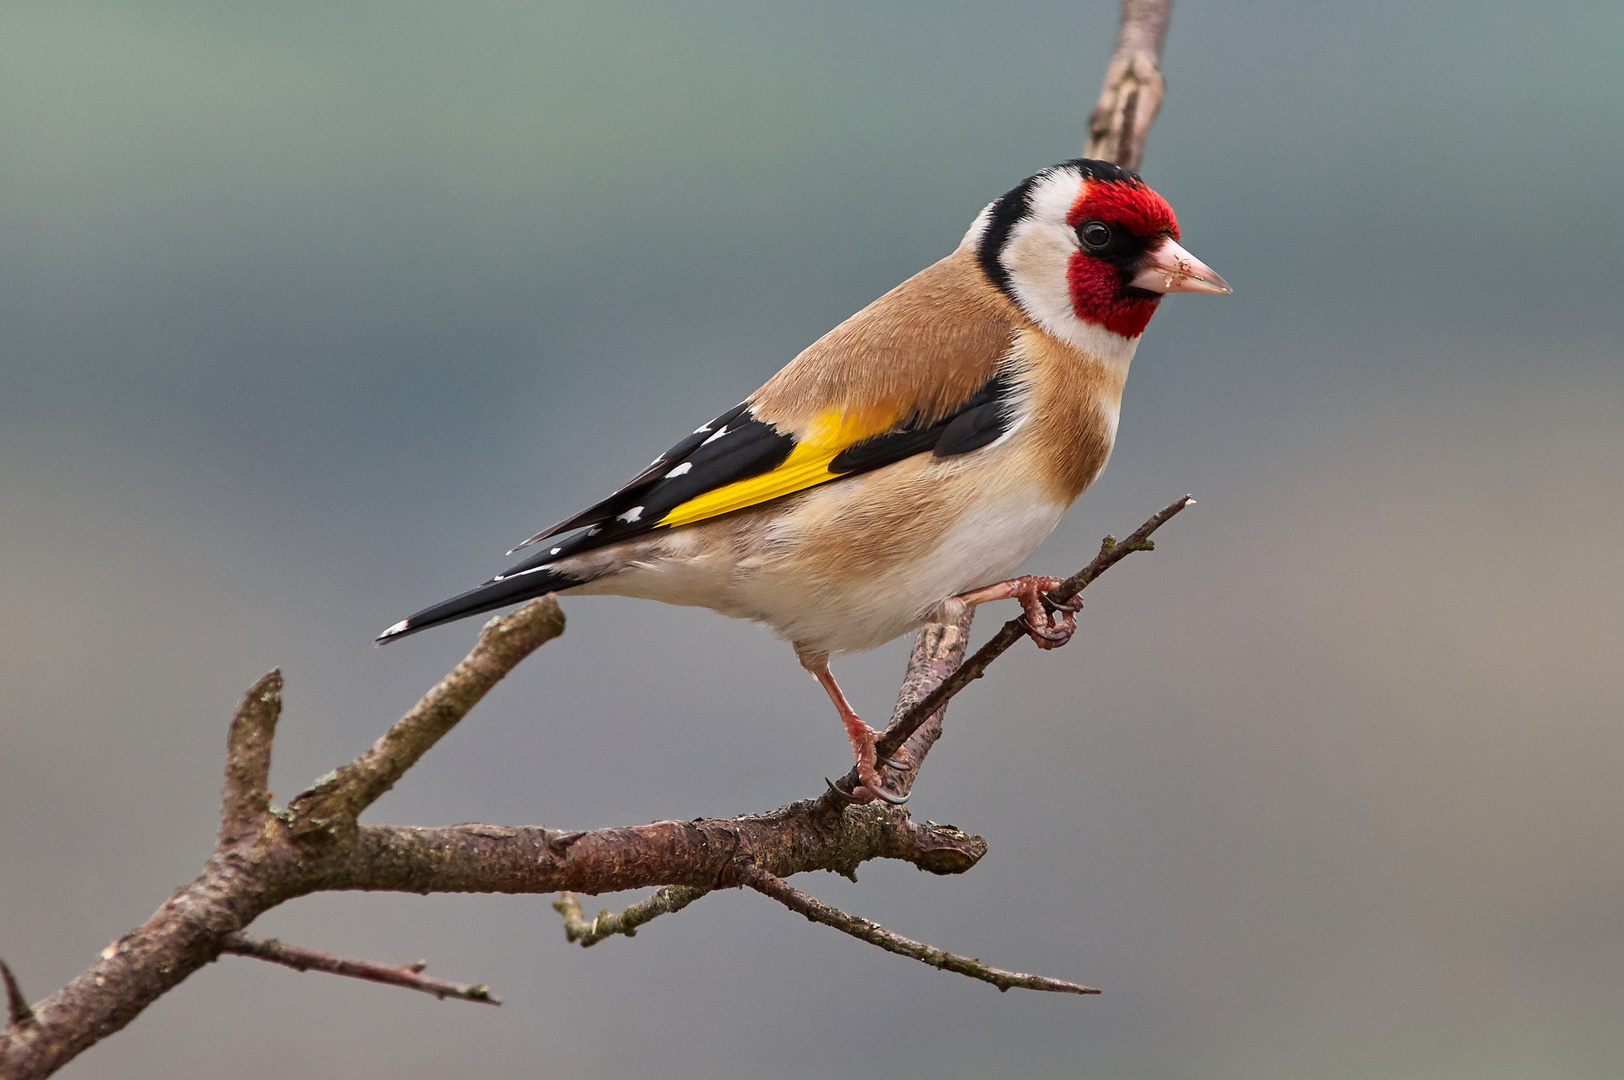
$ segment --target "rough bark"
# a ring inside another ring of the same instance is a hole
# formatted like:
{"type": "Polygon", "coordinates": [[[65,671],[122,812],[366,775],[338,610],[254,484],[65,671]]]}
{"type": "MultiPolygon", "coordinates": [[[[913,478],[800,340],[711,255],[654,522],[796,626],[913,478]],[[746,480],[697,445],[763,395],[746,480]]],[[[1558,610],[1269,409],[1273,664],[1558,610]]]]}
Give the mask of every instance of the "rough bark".
{"type": "Polygon", "coordinates": [[[1146,136],[1161,106],[1166,86],[1158,66],[1171,16],[1172,0],[1122,0],[1121,26],[1115,51],[1109,65],[1100,97],[1090,116],[1085,157],[1111,161],[1131,170],[1137,170],[1143,158],[1146,136]]]}

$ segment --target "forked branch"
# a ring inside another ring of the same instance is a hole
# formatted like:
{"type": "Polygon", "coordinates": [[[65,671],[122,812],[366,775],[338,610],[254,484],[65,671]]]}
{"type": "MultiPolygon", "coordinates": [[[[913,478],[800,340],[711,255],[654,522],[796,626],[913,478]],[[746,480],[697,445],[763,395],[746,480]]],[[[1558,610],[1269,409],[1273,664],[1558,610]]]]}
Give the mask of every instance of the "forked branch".
{"type": "MultiPolygon", "coordinates": [[[[828,793],[763,815],[579,832],[476,824],[433,829],[358,824],[358,818],[525,656],[563,631],[563,612],[547,596],[485,626],[473,651],[366,752],[313,784],[280,813],[272,808],[266,785],[282,690],[281,674],[272,671],[246,694],[231,724],[217,845],[203,872],[66,986],[31,1006],[3,962],[8,1021],[0,1036],[0,1080],[44,1077],[128,1023],[161,995],[224,952],[257,957],[303,970],[326,971],[463,999],[496,1003],[484,986],[449,983],[426,976],[418,964],[393,968],[251,937],[242,932],[260,914],[292,898],[327,889],[564,893],[557,902],[570,939],[588,945],[614,933],[629,936],[654,917],[677,911],[716,888],[749,886],[807,917],[892,952],[996,985],[1081,994],[1098,993],[1077,983],[1002,970],[908,939],[818,901],[782,880],[791,874],[819,868],[849,875],[870,858],[902,859],[934,874],[964,873],[986,853],[986,841],[948,826],[914,822],[898,806],[854,806],[828,793]],[[659,891],[619,913],[585,920],[574,895],[653,886],[659,891]]],[[[892,782],[906,793],[939,734],[945,705],[1026,632],[1023,620],[1011,620],[962,667],[970,620],[968,610],[953,624],[929,624],[918,637],[892,723],[878,745],[882,757],[906,748],[910,768],[892,782]]],[[[1090,123],[1087,155],[1136,169],[1164,92],[1159,60],[1172,0],[1123,0],[1121,34],[1090,123]]],[[[1192,501],[1185,497],[1159,513],[1120,544],[1107,539],[1098,557],[1049,596],[1063,603],[1132,551],[1150,550],[1150,534],[1192,501]]]]}

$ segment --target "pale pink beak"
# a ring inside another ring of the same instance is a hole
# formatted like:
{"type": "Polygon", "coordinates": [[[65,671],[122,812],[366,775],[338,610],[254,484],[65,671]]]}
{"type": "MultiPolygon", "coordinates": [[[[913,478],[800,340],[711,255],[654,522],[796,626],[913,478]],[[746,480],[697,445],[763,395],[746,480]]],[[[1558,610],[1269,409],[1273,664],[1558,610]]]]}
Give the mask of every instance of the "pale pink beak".
{"type": "Polygon", "coordinates": [[[1169,237],[1149,252],[1150,262],[1129,282],[1131,286],[1160,293],[1179,292],[1196,292],[1228,294],[1233,291],[1220,276],[1169,237]]]}

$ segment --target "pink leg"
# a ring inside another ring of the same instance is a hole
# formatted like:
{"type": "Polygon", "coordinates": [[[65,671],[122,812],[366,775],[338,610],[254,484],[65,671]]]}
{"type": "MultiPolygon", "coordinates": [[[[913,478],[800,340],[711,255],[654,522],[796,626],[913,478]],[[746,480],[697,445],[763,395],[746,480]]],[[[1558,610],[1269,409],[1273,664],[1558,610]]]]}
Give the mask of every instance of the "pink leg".
{"type": "Polygon", "coordinates": [[[1075,631],[1075,612],[1081,609],[1081,601],[1078,596],[1057,607],[1047,604],[1043,595],[1060,585],[1063,579],[1028,575],[986,586],[954,597],[955,601],[971,606],[994,600],[1018,598],[1025,615],[1028,634],[1041,649],[1055,649],[1067,643],[1075,631]]]}
{"type": "Polygon", "coordinates": [[[835,706],[852,745],[861,786],[856,793],[859,802],[868,802],[875,798],[896,804],[906,802],[907,796],[897,796],[886,790],[883,778],[877,768],[875,745],[877,734],[852,709],[828,668],[826,656],[799,654],[803,664],[822,685],[835,706]]]}

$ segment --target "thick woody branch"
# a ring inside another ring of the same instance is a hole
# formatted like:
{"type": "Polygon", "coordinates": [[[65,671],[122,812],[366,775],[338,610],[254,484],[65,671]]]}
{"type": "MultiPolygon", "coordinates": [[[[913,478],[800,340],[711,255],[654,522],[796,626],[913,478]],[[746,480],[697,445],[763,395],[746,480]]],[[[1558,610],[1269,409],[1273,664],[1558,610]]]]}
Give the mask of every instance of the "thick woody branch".
{"type": "Polygon", "coordinates": [[[497,683],[531,652],[564,632],[564,615],[555,597],[549,595],[531,601],[509,616],[491,620],[482,630],[475,648],[403,717],[357,759],[322,778],[289,805],[295,832],[327,830],[353,823],[357,816],[387,791],[497,683]]]}
{"type": "Polygon", "coordinates": [[[879,857],[905,861],[934,874],[963,873],[986,853],[986,841],[950,826],[915,822],[901,808],[872,805],[833,815],[811,800],[794,803],[771,813],[738,818],[655,822],[647,825],[572,832],[543,828],[468,824],[439,828],[368,826],[358,829],[352,851],[303,883],[300,891],[347,890],[413,892],[549,893],[569,891],[591,894],[670,885],[705,890],[736,885],[736,865],[741,856],[781,874],[823,869],[849,876],[864,862],[879,857]]]}
{"type": "Polygon", "coordinates": [[[897,935],[872,922],[850,915],[794,888],[779,878],[758,868],[746,867],[739,874],[744,884],[778,901],[811,921],[823,924],[888,951],[915,959],[941,970],[951,971],[995,985],[1002,991],[1017,988],[1076,994],[1099,994],[1097,989],[1059,979],[1004,970],[897,935]]]}
{"type": "Polygon", "coordinates": [[[221,953],[255,958],[283,965],[301,972],[314,971],[344,976],[421,991],[443,1000],[447,997],[496,1005],[502,1004],[484,984],[458,984],[426,975],[424,961],[402,966],[382,965],[367,961],[340,957],[324,952],[286,944],[277,940],[237,933],[227,936],[221,953]]]}
{"type": "MultiPolygon", "coordinates": [[[[917,705],[934,691],[962,665],[967,647],[974,609],[967,606],[951,623],[927,623],[918,631],[889,728],[902,718],[908,716],[917,705]]],[[[918,776],[927,755],[942,734],[946,708],[944,703],[932,711],[911,735],[901,741],[906,767],[899,772],[892,772],[891,787],[899,794],[907,794],[918,776]]]]}
{"type": "Polygon", "coordinates": [[[576,894],[569,891],[562,892],[551,906],[563,917],[566,940],[587,947],[616,934],[634,938],[639,927],[662,915],[679,911],[711,891],[707,889],[666,885],[650,896],[629,906],[618,915],[602,908],[590,922],[585,919],[576,894]]]}
{"type": "MultiPolygon", "coordinates": [[[[982,676],[993,661],[1027,633],[1024,615],[1009,621],[971,658],[893,722],[876,745],[876,752],[883,757],[892,755],[934,714],[971,682],[982,676]]],[[[1195,500],[1187,495],[1159,511],[1121,543],[1107,535],[1096,558],[1046,596],[1050,602],[1059,605],[1077,595],[1107,570],[1134,551],[1154,550],[1150,535],[1195,500]]],[[[854,770],[846,780],[856,783],[854,770]]]]}
{"type": "Polygon", "coordinates": [[[1142,161],[1146,137],[1162,103],[1165,85],[1158,65],[1171,16],[1172,0],[1122,0],[1121,24],[1116,49],[1108,67],[1101,94],[1089,120],[1089,137],[1084,156],[1109,161],[1135,171],[1142,161]]]}

